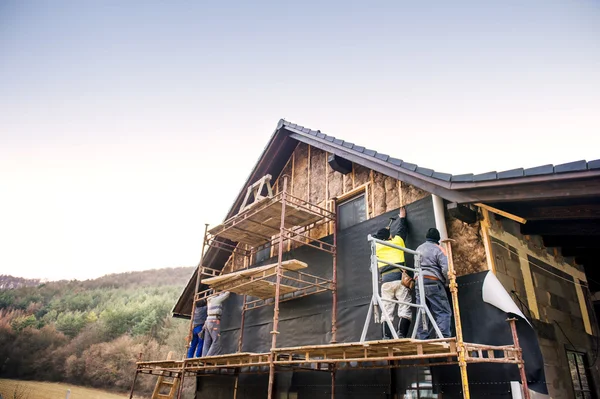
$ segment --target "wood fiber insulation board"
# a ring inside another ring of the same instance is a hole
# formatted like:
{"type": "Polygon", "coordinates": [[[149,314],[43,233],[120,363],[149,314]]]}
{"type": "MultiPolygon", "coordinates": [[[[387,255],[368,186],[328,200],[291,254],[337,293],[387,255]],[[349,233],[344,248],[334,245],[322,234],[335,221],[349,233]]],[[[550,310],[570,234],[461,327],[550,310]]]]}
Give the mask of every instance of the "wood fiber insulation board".
{"type": "Polygon", "coordinates": [[[452,243],[452,249],[454,265],[456,270],[457,276],[465,275],[488,270],[486,255],[483,240],[480,234],[480,226],[479,222],[470,225],[448,215],[446,215],[446,221],[448,236],[456,241],[452,243]]]}
{"type": "Polygon", "coordinates": [[[427,192],[407,183],[401,182],[400,189],[402,191],[401,196],[403,203],[398,206],[405,206],[412,203],[424,198],[431,194],[427,192]]]}
{"type": "MultiPolygon", "coordinates": [[[[328,191],[327,199],[332,199],[339,196],[343,193],[343,175],[340,173],[335,171],[328,165],[327,165],[328,191]]],[[[331,154],[327,153],[327,155],[328,156],[331,154]]]]}
{"type": "Polygon", "coordinates": [[[309,202],[313,204],[319,204],[326,199],[326,153],[318,148],[311,147],[310,152],[310,179],[309,183],[310,187],[310,195],[309,202]]]}
{"type": "Polygon", "coordinates": [[[288,192],[291,192],[292,182],[292,161],[290,156],[290,159],[284,167],[278,179],[277,180],[278,188],[278,192],[281,192],[283,189],[284,179],[283,177],[287,175],[288,177],[288,192]]]}
{"type": "Polygon", "coordinates": [[[352,168],[353,170],[349,173],[345,175],[343,175],[343,193],[346,193],[350,191],[354,188],[353,178],[354,168],[354,163],[352,163],[352,168]]]}
{"type": "MultiPolygon", "coordinates": [[[[234,253],[233,256],[233,270],[239,270],[244,268],[244,256],[240,254],[234,253]]],[[[240,248],[244,246],[244,244],[238,244],[237,247],[240,248]]]]}
{"type": "Polygon", "coordinates": [[[373,189],[374,201],[373,200],[374,208],[374,212],[373,217],[383,214],[387,208],[386,205],[386,200],[385,181],[387,176],[381,173],[374,171],[373,174],[373,181],[374,185],[373,189]]]}
{"type": "Polygon", "coordinates": [[[385,198],[385,207],[386,205],[385,211],[387,212],[396,209],[400,207],[398,185],[398,181],[392,177],[386,176],[386,179],[384,180],[385,198]]]}
{"type": "Polygon", "coordinates": [[[370,169],[358,164],[354,164],[354,187],[358,187],[370,181],[370,169]]]}
{"type": "Polygon", "coordinates": [[[296,197],[304,200],[308,200],[308,163],[308,145],[305,143],[299,143],[294,152],[294,182],[292,194],[296,197]]]}

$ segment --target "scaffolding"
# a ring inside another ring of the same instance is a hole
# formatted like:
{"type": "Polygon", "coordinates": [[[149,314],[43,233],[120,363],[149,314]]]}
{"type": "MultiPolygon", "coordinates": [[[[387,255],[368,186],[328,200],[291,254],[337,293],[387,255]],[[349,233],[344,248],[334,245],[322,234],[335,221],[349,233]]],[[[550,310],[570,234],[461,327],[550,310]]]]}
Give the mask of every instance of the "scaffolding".
{"type": "MultiPolygon", "coordinates": [[[[139,373],[172,377],[179,380],[177,398],[181,397],[184,378],[188,376],[200,376],[229,375],[235,378],[233,398],[237,397],[239,375],[243,373],[268,373],[268,399],[274,398],[275,373],[279,371],[320,371],[331,373],[331,398],[335,398],[336,371],[342,369],[355,369],[413,367],[444,365],[458,365],[460,369],[463,398],[470,399],[467,370],[468,363],[492,363],[515,364],[519,369],[524,398],[529,399],[525,370],[514,319],[508,319],[514,344],[500,346],[466,343],[463,339],[455,271],[450,240],[445,241],[449,267],[449,285],[452,298],[456,337],[443,338],[422,297],[417,310],[417,323],[429,319],[438,335],[437,339],[419,340],[412,338],[397,339],[394,328],[390,325],[395,339],[366,341],[366,332],[372,313],[383,304],[379,295],[376,244],[394,245],[369,237],[372,250],[371,263],[373,294],[360,342],[336,343],[337,317],[337,233],[335,212],[315,205],[287,193],[287,175],[283,179],[282,190],[274,196],[267,181],[268,197],[261,197],[260,192],[267,176],[249,188],[240,213],[212,229],[205,228],[202,252],[203,256],[198,267],[192,314],[197,300],[208,297],[210,290],[199,291],[200,283],[207,284],[217,291],[230,291],[244,296],[237,353],[179,360],[138,361],[130,396],[132,399],[136,380],[139,373]],[[330,344],[278,348],[279,303],[326,291],[332,292],[331,339],[330,344]],[[206,245],[250,258],[259,251],[268,247],[277,248],[277,262],[267,265],[225,274],[202,264],[206,245]],[[273,306],[273,326],[270,351],[265,353],[242,352],[245,316],[246,312],[266,305],[273,306]],[[332,254],[332,276],[330,280],[301,271],[308,268],[307,264],[294,259],[284,261],[284,246],[292,241],[332,254]],[[332,243],[310,235],[313,229],[324,225],[331,227],[332,243]],[[254,204],[245,205],[252,190],[255,198],[254,204]],[[238,245],[246,244],[250,249],[238,245]]],[[[416,255],[415,268],[399,267],[405,270],[419,271],[419,254],[406,248],[398,248],[416,255]]],[[[422,275],[417,280],[423,294],[422,275]]],[[[383,322],[391,322],[383,311],[383,322]]],[[[190,334],[193,327],[190,322],[190,334]]]]}
{"type": "MultiPolygon", "coordinates": [[[[423,276],[420,265],[421,261],[421,255],[417,252],[410,249],[393,244],[387,241],[380,240],[368,235],[367,240],[369,241],[371,250],[370,263],[370,268],[372,280],[372,287],[373,295],[371,300],[362,332],[360,342],[364,342],[366,338],[368,327],[373,316],[376,322],[379,320],[379,311],[384,309],[384,302],[388,302],[400,305],[408,306],[412,308],[416,308],[416,319],[411,338],[415,338],[420,321],[423,325],[423,329],[427,330],[427,320],[431,324],[438,338],[443,338],[442,334],[433,316],[426,303],[423,276]],[[380,276],[378,267],[380,263],[396,268],[403,272],[409,271],[414,273],[416,284],[419,288],[419,303],[405,302],[381,297],[379,288],[380,276]],[[406,253],[414,255],[414,267],[412,268],[404,264],[394,264],[377,257],[377,245],[390,247],[406,253]]],[[[380,320],[388,326],[394,339],[399,339],[398,335],[393,325],[392,321],[387,313],[383,311],[380,320]]]]}

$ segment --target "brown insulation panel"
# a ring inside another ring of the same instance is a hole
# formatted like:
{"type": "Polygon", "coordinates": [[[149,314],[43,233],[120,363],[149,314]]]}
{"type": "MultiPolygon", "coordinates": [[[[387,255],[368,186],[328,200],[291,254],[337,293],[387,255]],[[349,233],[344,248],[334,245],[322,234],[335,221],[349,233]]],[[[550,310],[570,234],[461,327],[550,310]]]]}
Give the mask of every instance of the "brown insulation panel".
{"type": "Polygon", "coordinates": [[[305,143],[299,143],[294,152],[294,174],[292,195],[304,200],[308,200],[308,145],[305,143]]]}
{"type": "Polygon", "coordinates": [[[288,177],[288,192],[292,191],[291,190],[292,180],[292,166],[291,157],[290,160],[283,169],[278,179],[278,183],[277,185],[278,191],[276,192],[280,192],[283,189],[283,185],[284,181],[283,177],[287,175],[288,177]]]}
{"type": "Polygon", "coordinates": [[[373,217],[381,214],[385,213],[386,207],[386,197],[385,184],[386,176],[378,172],[373,172],[373,181],[374,185],[373,189],[374,201],[374,213],[373,217]]]}
{"type": "Polygon", "coordinates": [[[402,206],[405,206],[412,203],[424,198],[431,194],[427,192],[409,184],[401,182],[400,188],[401,192],[401,196],[402,206]]]}
{"type": "MultiPolygon", "coordinates": [[[[244,258],[246,258],[242,255],[233,253],[233,270],[239,270],[244,268],[244,258]]],[[[246,245],[240,244],[238,244],[238,247],[243,247],[246,245]]]]}
{"type": "Polygon", "coordinates": [[[313,204],[319,204],[326,199],[326,153],[318,148],[312,147],[310,149],[310,195],[309,202],[313,204]]]}
{"type": "MultiPolygon", "coordinates": [[[[353,172],[351,172],[343,176],[343,192],[346,193],[350,191],[354,188],[353,181],[353,172]]],[[[354,163],[353,165],[352,163],[353,167],[354,169],[354,163]]]]}
{"type": "Polygon", "coordinates": [[[370,181],[370,169],[358,164],[354,164],[354,187],[357,187],[362,185],[370,181]]]}
{"type": "Polygon", "coordinates": [[[328,191],[328,200],[339,196],[343,193],[343,175],[340,173],[335,171],[327,165],[328,191]]]}
{"type": "Polygon", "coordinates": [[[479,222],[469,225],[446,214],[446,221],[449,238],[456,240],[452,244],[453,259],[457,275],[459,276],[488,270],[484,244],[480,232],[480,227],[479,222]]]}
{"type": "Polygon", "coordinates": [[[386,212],[399,208],[400,206],[399,200],[398,181],[392,177],[386,176],[384,182],[384,186],[386,198],[386,212]]]}

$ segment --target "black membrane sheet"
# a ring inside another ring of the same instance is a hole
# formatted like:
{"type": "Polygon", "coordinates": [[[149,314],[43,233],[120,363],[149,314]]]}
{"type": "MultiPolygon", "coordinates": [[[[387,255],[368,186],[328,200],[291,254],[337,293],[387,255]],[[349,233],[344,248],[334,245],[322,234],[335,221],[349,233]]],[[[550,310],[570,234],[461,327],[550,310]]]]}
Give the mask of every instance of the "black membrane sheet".
{"type": "MultiPolygon", "coordinates": [[[[372,293],[369,266],[370,250],[366,235],[375,233],[379,228],[387,226],[389,217],[398,217],[397,209],[339,232],[337,237],[338,253],[337,267],[338,291],[337,342],[354,342],[359,341],[372,293]]],[[[278,347],[325,344],[329,344],[331,339],[331,315],[332,297],[330,291],[280,303],[278,347]]],[[[391,371],[386,369],[372,370],[339,370],[336,375],[336,398],[386,398],[394,388],[399,394],[415,383],[417,378],[414,369],[404,368],[391,371]]],[[[331,398],[331,376],[329,372],[302,371],[298,372],[278,372],[275,383],[276,397],[286,393],[298,393],[298,398],[331,398]]],[[[273,305],[246,311],[242,352],[269,352],[271,344],[273,305]]],[[[428,229],[435,226],[431,196],[407,206],[409,232],[406,242],[407,247],[414,249],[423,242],[428,229]]],[[[243,297],[233,294],[224,304],[222,327],[223,354],[237,352],[243,297]]],[[[332,258],[330,254],[305,246],[285,253],[284,259],[297,259],[308,263],[308,268],[304,272],[330,279],[332,275],[332,258]]],[[[487,317],[495,311],[486,309],[474,284],[473,289],[462,289],[459,301],[481,302],[481,306],[472,306],[462,315],[465,325],[465,339],[479,339],[472,342],[484,342],[490,337],[484,333],[471,332],[478,317],[473,308],[487,317]]],[[[211,375],[198,377],[198,398],[231,398],[234,385],[234,377],[211,375]]],[[[240,374],[238,385],[238,398],[265,398],[267,394],[268,374],[240,374]]],[[[367,336],[368,340],[381,338],[381,327],[371,322],[367,336]]],[[[447,378],[436,373],[436,382],[444,383],[449,380],[459,382],[460,378],[453,373],[447,378]]],[[[480,374],[470,365],[471,382],[491,371],[484,367],[480,374]]],[[[412,256],[407,256],[407,265],[412,266],[412,256]]],[[[525,323],[519,323],[519,333],[523,330],[525,323]]],[[[508,343],[498,337],[492,341],[508,343]]],[[[501,369],[505,366],[490,366],[495,370],[501,369]]],[[[495,329],[497,323],[492,323],[488,328],[495,329]]],[[[451,398],[455,390],[447,390],[451,398]]],[[[324,240],[332,243],[331,235],[324,240]]],[[[458,367],[444,367],[449,371],[458,367]]],[[[261,263],[272,263],[276,258],[261,263]]]]}

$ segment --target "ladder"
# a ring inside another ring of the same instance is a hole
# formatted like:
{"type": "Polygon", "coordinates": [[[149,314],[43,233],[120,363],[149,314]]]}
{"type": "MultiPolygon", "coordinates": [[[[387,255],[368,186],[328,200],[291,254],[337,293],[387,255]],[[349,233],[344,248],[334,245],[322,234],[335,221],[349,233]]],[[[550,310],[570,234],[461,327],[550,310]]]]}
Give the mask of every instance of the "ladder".
{"type": "MultiPolygon", "coordinates": [[[[159,374],[151,399],[173,399],[176,397],[180,382],[180,375],[172,376],[166,375],[166,372],[163,372],[160,376],[159,374]],[[168,393],[160,393],[164,390],[168,390],[168,393]]],[[[166,360],[171,360],[173,352],[169,352],[166,360]]]]}

